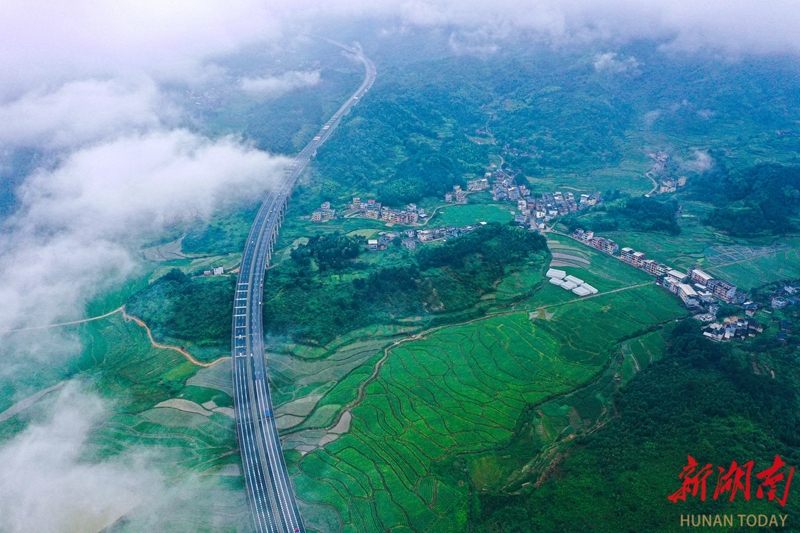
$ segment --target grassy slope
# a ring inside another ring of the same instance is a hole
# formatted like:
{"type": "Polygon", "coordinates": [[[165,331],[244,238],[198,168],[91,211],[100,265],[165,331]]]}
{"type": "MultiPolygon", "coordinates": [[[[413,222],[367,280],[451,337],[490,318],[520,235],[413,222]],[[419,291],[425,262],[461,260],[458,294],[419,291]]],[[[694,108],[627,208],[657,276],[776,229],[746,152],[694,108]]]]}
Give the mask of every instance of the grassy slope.
{"type": "MultiPolygon", "coordinates": [[[[114,408],[109,417],[92,435],[89,442],[89,455],[97,458],[147,448],[149,468],[157,468],[173,482],[184,483],[193,474],[213,475],[203,478],[197,494],[185,502],[182,509],[173,511],[176,521],[165,526],[170,531],[186,531],[187,527],[199,531],[232,531],[247,524],[248,517],[241,478],[214,477],[215,470],[226,464],[239,463],[234,421],[223,414],[215,413],[207,417],[168,408],[153,409],[158,403],[171,398],[182,398],[198,402],[213,400],[220,406],[231,406],[231,398],[219,390],[185,385],[187,380],[200,370],[176,351],[156,348],[151,345],[143,329],[134,323],[125,321],[119,314],[81,326],[85,349],[81,364],[92,379],[93,387],[105,397],[114,402],[114,408]],[[204,494],[216,494],[216,503],[208,501],[204,494]]],[[[171,522],[164,516],[161,523],[171,522]]]]}
{"type": "Polygon", "coordinates": [[[354,421],[350,432],[322,450],[312,452],[298,461],[295,483],[301,498],[313,504],[305,511],[312,528],[328,521],[333,508],[347,531],[417,530],[460,531],[466,522],[468,487],[460,455],[479,452],[507,444],[525,407],[574,388],[595,376],[605,365],[616,342],[683,313],[674,300],[654,287],[644,287],[562,306],[550,321],[537,321],[532,325],[524,313],[484,319],[468,325],[448,327],[392,349],[376,380],[367,387],[365,400],[352,410],[354,421]],[[589,330],[584,326],[588,320],[596,326],[589,330]]]}

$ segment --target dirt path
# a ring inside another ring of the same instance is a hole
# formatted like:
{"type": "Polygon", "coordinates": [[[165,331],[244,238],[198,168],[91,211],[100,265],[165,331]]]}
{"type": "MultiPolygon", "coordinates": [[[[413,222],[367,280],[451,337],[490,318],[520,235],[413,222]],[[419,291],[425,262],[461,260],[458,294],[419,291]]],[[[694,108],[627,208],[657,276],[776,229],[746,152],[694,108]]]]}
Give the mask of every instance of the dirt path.
{"type": "MultiPolygon", "coordinates": [[[[409,337],[396,341],[384,349],[384,356],[376,363],[372,373],[359,387],[357,397],[342,408],[340,414],[330,426],[324,429],[329,432],[339,424],[343,416],[363,401],[366,395],[365,391],[368,385],[376,380],[382,367],[388,358],[391,350],[404,343],[419,340],[424,338],[422,333],[412,335],[409,337]]],[[[440,328],[436,328],[428,331],[430,332],[440,328]]]]}
{"type": "Polygon", "coordinates": [[[137,317],[130,315],[125,312],[125,307],[123,306],[105,314],[80,320],[60,323],[43,326],[16,329],[3,332],[1,334],[44,329],[48,329],[91,322],[107,318],[118,313],[122,313],[123,319],[127,321],[131,320],[141,327],[145,329],[152,346],[157,348],[177,351],[193,364],[204,368],[213,366],[224,360],[230,359],[229,356],[222,357],[210,363],[205,363],[201,362],[195,358],[187,351],[179,346],[167,345],[159,343],[153,338],[151,330],[144,321],[137,317]]]}
{"type": "Polygon", "coordinates": [[[650,179],[653,184],[653,189],[644,196],[649,196],[655,193],[659,187],[659,185],[657,181],[651,176],[649,170],[645,175],[646,177],[650,179]]]}
{"type": "MultiPolygon", "coordinates": [[[[378,378],[379,373],[389,356],[391,351],[401,344],[424,339],[427,334],[433,333],[445,328],[465,325],[495,317],[505,316],[526,311],[524,309],[513,309],[502,312],[489,314],[461,323],[438,326],[397,341],[388,346],[384,350],[384,356],[376,363],[372,373],[359,387],[357,397],[342,408],[340,414],[330,426],[324,429],[328,432],[339,423],[342,416],[364,400],[366,387],[378,378]]],[[[540,311],[571,304],[589,299],[651,285],[653,282],[645,282],[598,293],[574,300],[553,304],[543,305],[535,308],[529,312],[529,316],[540,311]]]]}
{"type": "Polygon", "coordinates": [[[118,310],[122,312],[123,319],[127,321],[131,320],[141,327],[144,328],[150,341],[152,346],[157,348],[177,351],[193,364],[205,368],[213,366],[224,360],[230,359],[230,357],[222,357],[210,363],[205,363],[201,362],[195,358],[187,351],[183,348],[178,346],[162,344],[157,342],[154,338],[150,329],[144,321],[137,317],[125,313],[124,306],[118,310]]]}

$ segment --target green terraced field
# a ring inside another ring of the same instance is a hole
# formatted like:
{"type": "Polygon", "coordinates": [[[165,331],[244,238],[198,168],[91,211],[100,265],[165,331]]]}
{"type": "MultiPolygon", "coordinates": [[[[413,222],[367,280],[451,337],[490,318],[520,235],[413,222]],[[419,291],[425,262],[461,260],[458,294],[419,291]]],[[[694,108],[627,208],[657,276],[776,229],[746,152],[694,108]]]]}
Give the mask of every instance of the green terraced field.
{"type": "Polygon", "coordinates": [[[85,349],[81,364],[85,374],[93,376],[92,384],[97,391],[114,402],[108,418],[91,434],[89,442],[90,456],[97,458],[147,449],[149,468],[155,468],[174,483],[185,488],[185,483],[198,484],[192,490],[198,492],[181,503],[187,509],[170,511],[177,522],[162,525],[168,529],[185,530],[189,522],[199,531],[217,531],[248,527],[249,511],[245,499],[243,482],[238,473],[239,461],[234,422],[231,412],[207,412],[203,415],[167,407],[155,407],[158,403],[174,398],[206,404],[210,401],[222,408],[232,408],[232,400],[225,389],[230,386],[230,366],[224,361],[219,364],[221,368],[211,367],[202,371],[206,378],[199,381],[207,386],[187,385],[198,373],[199,368],[176,351],[152,347],[143,328],[116,315],[81,326],[85,349]],[[220,380],[224,373],[229,380],[216,387],[213,383],[220,380]],[[208,507],[216,507],[216,513],[208,513],[208,507]],[[199,473],[203,478],[193,479],[199,473]]]}
{"type": "Polygon", "coordinates": [[[655,259],[678,269],[686,269],[703,260],[704,256],[704,250],[711,246],[734,243],[731,238],[714,232],[701,224],[695,219],[680,219],[681,234],[675,236],[653,232],[605,232],[601,234],[616,241],[620,247],[629,247],[645,253],[647,259],[655,259]]]}
{"type": "Polygon", "coordinates": [[[528,267],[512,273],[504,278],[496,287],[496,293],[492,294],[492,298],[502,302],[508,302],[516,300],[533,291],[543,280],[546,281],[539,265],[534,265],[534,267],[528,267]]]}
{"type": "MultiPolygon", "coordinates": [[[[157,522],[157,531],[249,531],[250,517],[242,478],[232,408],[230,366],[227,360],[202,370],[175,350],[156,348],[150,343],[144,328],[116,313],[106,318],[69,327],[80,335],[83,352],[66,374],[56,379],[78,379],[88,391],[100,394],[106,401],[107,410],[101,421],[92,431],[81,454],[81,460],[89,464],[118,456],[121,461],[136,463],[136,468],[156,472],[166,489],[162,495],[164,501],[141,511],[157,522]],[[157,406],[162,402],[180,399],[177,404],[157,406]]],[[[51,392],[0,424],[0,439],[8,439],[19,433],[32,420],[36,420],[58,400],[58,393],[51,392]]],[[[120,521],[107,531],[114,533],[142,531],[140,509],[133,509],[130,521],[120,521]]],[[[50,374],[42,372],[42,389],[53,384],[50,374]]]]}
{"type": "MultiPolygon", "coordinates": [[[[686,313],[672,296],[655,286],[646,286],[557,306],[549,320],[529,320],[527,312],[491,317],[466,324],[441,328],[418,339],[394,347],[360,403],[353,407],[351,430],[334,441],[301,456],[292,451],[294,481],[308,526],[319,531],[367,532],[376,531],[462,531],[467,519],[469,486],[468,475],[478,476],[487,487],[498,482],[503,469],[501,459],[485,453],[508,445],[525,408],[577,388],[600,374],[620,339],[631,338],[659,324],[686,313]],[[472,454],[483,454],[480,464],[464,462],[472,454]]],[[[582,410],[599,417],[601,404],[584,398],[582,410]]],[[[308,430],[307,436],[318,439],[324,432],[308,430]]],[[[342,392],[341,403],[353,397],[342,392]]]]}
{"type": "Polygon", "coordinates": [[[800,251],[797,240],[790,240],[790,247],[777,251],[773,254],[740,261],[731,264],[716,266],[707,265],[704,267],[710,274],[726,280],[740,288],[745,290],[782,280],[791,280],[800,278],[800,251]]]}
{"type": "Polygon", "coordinates": [[[688,315],[687,311],[676,297],[654,284],[650,284],[613,293],[603,294],[593,298],[586,298],[574,303],[547,307],[545,311],[552,314],[550,319],[536,321],[538,325],[559,340],[562,353],[569,360],[586,362],[592,364],[601,364],[606,360],[614,346],[621,340],[631,338],[648,329],[654,324],[662,323],[674,318],[688,315]]]}
{"type": "MultiPolygon", "coordinates": [[[[557,191],[571,191],[578,194],[609,190],[615,188],[635,195],[646,194],[652,187],[651,181],[644,175],[652,164],[640,150],[626,150],[620,163],[613,167],[605,167],[595,170],[575,172],[571,169],[563,171],[552,169],[547,175],[534,177],[528,176],[528,181],[535,194],[557,191]]],[[[641,141],[637,134],[629,135],[630,146],[639,145],[641,141]]]]}
{"type": "Polygon", "coordinates": [[[186,382],[199,369],[177,351],[156,348],[151,345],[144,329],[132,321],[124,321],[119,313],[104,319],[82,325],[82,343],[85,348],[80,363],[80,367],[97,378],[97,386],[102,394],[119,402],[119,408],[126,412],[140,412],[177,395],[186,382]]]}
{"type": "Polygon", "coordinates": [[[657,352],[659,344],[663,350],[665,331],[671,328],[671,323],[652,332],[621,343],[615,357],[598,378],[570,393],[558,396],[523,413],[511,443],[506,447],[481,454],[472,454],[466,458],[470,479],[476,491],[500,494],[523,490],[543,474],[555,456],[565,449],[575,437],[597,429],[616,415],[612,396],[625,382],[624,375],[631,364],[631,351],[636,351],[642,357],[641,350],[653,350],[653,357],[661,356],[657,352]]]}
{"type": "MultiPolygon", "coordinates": [[[[94,444],[99,454],[113,453],[128,446],[148,445],[148,447],[169,449],[172,458],[168,464],[175,474],[190,469],[204,470],[215,464],[231,462],[226,458],[236,451],[236,440],[233,418],[217,412],[202,415],[171,408],[155,408],[158,403],[177,398],[201,404],[211,401],[218,407],[232,407],[232,399],[224,390],[187,384],[200,369],[175,350],[156,348],[151,345],[143,328],[117,314],[105,319],[83,325],[86,350],[82,363],[88,374],[95,376],[94,385],[103,396],[115,399],[115,413],[94,436],[94,444]]],[[[230,366],[224,361],[219,364],[229,372],[230,366]]],[[[211,373],[212,367],[203,371],[211,373]]]]}
{"type": "Polygon", "coordinates": [[[620,352],[623,357],[622,370],[622,383],[626,383],[639,372],[646,369],[649,365],[661,357],[666,347],[667,338],[672,327],[668,326],[661,329],[621,343],[620,348],[620,352]]]}

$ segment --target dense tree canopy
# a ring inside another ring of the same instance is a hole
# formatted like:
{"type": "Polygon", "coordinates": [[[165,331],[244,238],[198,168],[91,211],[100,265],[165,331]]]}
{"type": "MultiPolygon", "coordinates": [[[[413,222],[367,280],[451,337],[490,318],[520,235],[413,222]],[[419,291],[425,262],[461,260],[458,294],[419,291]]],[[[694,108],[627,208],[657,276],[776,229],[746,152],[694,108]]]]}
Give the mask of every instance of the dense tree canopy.
{"type": "Polygon", "coordinates": [[[800,208],[800,168],[771,164],[761,164],[747,169],[731,171],[722,165],[698,179],[694,193],[700,198],[711,203],[715,206],[706,221],[716,228],[735,236],[754,236],[762,234],[771,234],[775,235],[793,231],[797,226],[795,218],[800,208]]]}
{"type": "Polygon", "coordinates": [[[800,464],[800,418],[798,412],[798,386],[794,376],[785,373],[777,379],[754,374],[751,365],[736,355],[733,345],[714,343],[704,338],[696,321],[687,320],[675,327],[664,358],[651,365],[618,393],[615,403],[619,416],[595,433],[582,438],[556,470],[556,474],[539,488],[524,496],[485,495],[480,497],[477,531],[559,532],[564,531],[589,531],[615,533],[619,531],[674,531],[677,525],[675,513],[796,512],[799,503],[790,499],[785,509],[755,498],[746,503],[740,494],[735,505],[724,499],[717,501],[711,498],[716,480],[716,473],[710,478],[708,499],[704,502],[692,497],[678,507],[666,498],[680,487],[679,473],[690,453],[701,463],[729,467],[733,459],[741,463],[754,459],[757,472],[769,466],[777,453],[790,465],[800,464]]]}
{"type": "Polygon", "coordinates": [[[291,258],[301,265],[308,265],[311,259],[316,260],[321,271],[330,269],[337,270],[344,268],[352,264],[352,260],[357,258],[364,242],[363,238],[352,237],[338,233],[327,235],[318,235],[309,239],[308,243],[299,246],[291,252],[291,258]]]}
{"type": "Polygon", "coordinates": [[[275,334],[288,334],[300,341],[324,344],[340,334],[375,323],[388,323],[407,316],[437,316],[471,309],[479,302],[482,295],[494,291],[496,282],[509,271],[533,259],[536,254],[546,249],[546,241],[542,236],[514,227],[491,223],[470,233],[441,244],[426,245],[416,256],[410,255],[402,265],[371,267],[354,262],[357,251],[352,251],[353,239],[335,234],[324,237],[315,237],[292,253],[292,260],[268,272],[264,307],[265,331],[275,334]],[[319,261],[320,271],[315,273],[307,266],[310,256],[319,261]],[[325,271],[337,271],[334,278],[325,271]],[[340,276],[348,271],[348,278],[340,276]]]}
{"type": "Polygon", "coordinates": [[[235,281],[233,277],[195,278],[188,276],[178,269],[173,269],[154,283],[133,296],[126,306],[129,313],[142,319],[147,322],[155,336],[162,339],[167,337],[204,344],[217,344],[227,342],[230,335],[235,281]]]}
{"type": "MultiPolygon", "coordinates": [[[[606,205],[602,205],[588,212],[569,216],[564,219],[564,223],[572,230],[579,227],[597,232],[627,230],[660,232],[676,235],[680,233],[680,228],[676,220],[679,205],[677,201],[673,199],[663,200],[651,197],[638,196],[622,198],[606,205]]],[[[618,190],[615,196],[619,197],[618,190]]]]}

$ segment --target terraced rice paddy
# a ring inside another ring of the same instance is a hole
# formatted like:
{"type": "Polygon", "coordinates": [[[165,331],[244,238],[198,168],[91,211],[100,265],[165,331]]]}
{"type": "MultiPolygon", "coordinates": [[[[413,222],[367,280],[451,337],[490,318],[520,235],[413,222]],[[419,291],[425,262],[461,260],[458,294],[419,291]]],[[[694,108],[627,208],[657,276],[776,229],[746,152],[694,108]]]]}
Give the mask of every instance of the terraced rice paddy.
{"type": "MultiPolygon", "coordinates": [[[[499,483],[500,467],[490,451],[509,445],[525,407],[574,390],[600,374],[619,341],[685,313],[670,296],[652,285],[556,306],[549,320],[528,319],[528,312],[492,317],[467,324],[443,328],[391,348],[375,379],[366,387],[363,400],[352,408],[350,431],[297,459],[293,467],[294,481],[308,526],[319,531],[365,532],[378,531],[461,531],[467,519],[469,476],[478,476],[486,484],[499,483]],[[464,461],[476,453],[489,457],[476,466],[464,461]]],[[[325,430],[306,430],[306,436],[320,439],[325,430]]],[[[301,443],[302,431],[294,442],[301,443]]],[[[296,447],[301,453],[309,448],[296,447]]]]}
{"type": "Polygon", "coordinates": [[[114,399],[113,412],[91,436],[88,443],[91,459],[147,449],[147,468],[154,468],[187,494],[177,499],[180,509],[171,509],[159,519],[162,527],[183,531],[190,527],[198,531],[234,530],[248,526],[249,517],[242,480],[237,474],[239,461],[231,399],[227,391],[230,384],[230,367],[226,361],[202,370],[176,351],[152,347],[143,328],[117,315],[81,326],[86,349],[81,364],[87,373],[95,376],[94,387],[105,396],[114,399]]]}
{"type": "Polygon", "coordinates": [[[704,250],[711,246],[734,243],[731,238],[715,233],[706,227],[694,221],[681,221],[681,233],[675,236],[651,232],[603,232],[602,236],[610,238],[616,241],[620,247],[629,247],[645,253],[647,258],[657,260],[678,269],[687,269],[704,258],[704,250]]]}
{"type": "Polygon", "coordinates": [[[735,247],[715,248],[707,251],[708,260],[716,264],[708,265],[704,267],[710,274],[728,281],[744,290],[748,290],[761,285],[781,280],[800,278],[800,249],[797,240],[793,239],[788,241],[791,245],[752,248],[739,246],[735,247]]]}
{"type": "MultiPolygon", "coordinates": [[[[118,460],[136,462],[138,468],[157,473],[167,489],[159,494],[163,501],[148,503],[147,513],[157,522],[157,531],[249,531],[250,517],[241,474],[230,393],[230,365],[226,359],[217,365],[202,369],[175,350],[159,348],[152,345],[144,328],[132,321],[125,321],[119,312],[106,318],[70,327],[81,335],[84,351],[67,378],[79,374],[84,387],[106,397],[108,411],[100,423],[90,434],[80,460],[90,463],[120,456],[118,460]]],[[[24,428],[25,424],[50,409],[59,394],[54,392],[32,395],[5,419],[0,419],[0,438],[9,438],[24,428]]],[[[114,533],[127,533],[135,524],[142,525],[135,507],[131,524],[123,520],[113,526],[114,533]]]]}
{"type": "Polygon", "coordinates": [[[623,384],[630,380],[635,374],[644,370],[653,362],[660,358],[663,353],[666,346],[667,331],[671,328],[666,327],[662,329],[621,343],[620,348],[620,352],[623,357],[623,362],[621,370],[621,376],[623,384]]]}
{"type": "MultiPolygon", "coordinates": [[[[280,425],[287,431],[284,443],[308,527],[321,532],[416,531],[462,531],[468,516],[470,486],[477,490],[513,489],[528,481],[519,458],[542,466],[556,443],[599,422],[608,412],[608,400],[618,369],[605,366],[625,338],[623,365],[635,355],[641,361],[652,343],[641,333],[684,312],[673,297],[653,286],[648,275],[566,238],[553,235],[553,250],[574,265],[567,269],[604,291],[619,291],[581,300],[553,286],[558,295],[547,295],[547,285],[522,304],[523,311],[435,329],[417,337],[421,324],[377,326],[342,336],[328,346],[271,345],[271,379],[280,425]]],[[[233,419],[230,415],[230,369],[227,360],[202,370],[176,351],[153,347],[141,327],[116,315],[80,326],[86,350],[79,367],[94,377],[97,390],[117,400],[115,411],[90,438],[91,456],[99,458],[138,448],[152,451],[152,463],[173,481],[199,474],[220,503],[213,529],[233,529],[247,523],[233,419]]],[[[496,289],[501,301],[529,291],[541,282],[541,270],[530,268],[504,280],[496,289]]],[[[212,527],[200,517],[213,514],[197,512],[196,530],[212,527]]]]}

